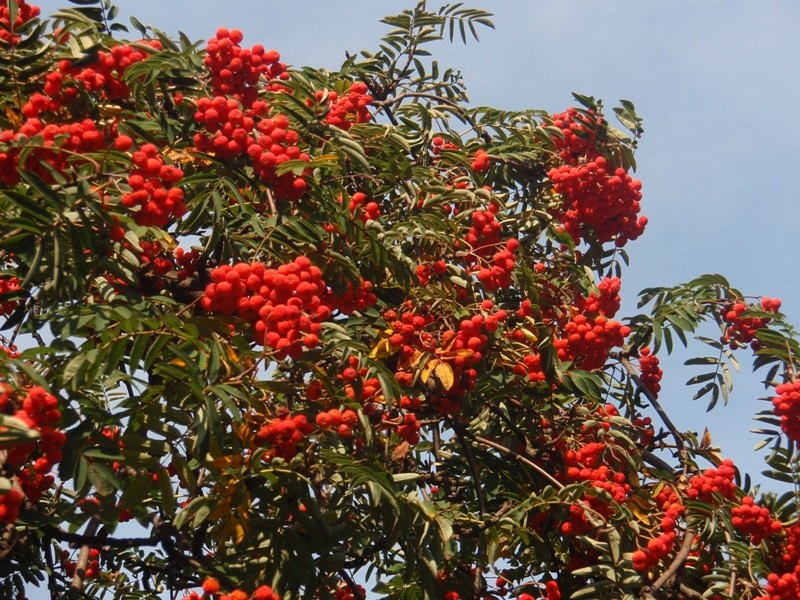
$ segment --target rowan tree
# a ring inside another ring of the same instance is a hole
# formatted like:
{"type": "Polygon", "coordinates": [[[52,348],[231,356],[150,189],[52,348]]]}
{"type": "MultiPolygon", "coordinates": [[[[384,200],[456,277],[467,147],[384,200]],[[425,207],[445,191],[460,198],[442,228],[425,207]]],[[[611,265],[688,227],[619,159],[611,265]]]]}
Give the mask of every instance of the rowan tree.
{"type": "Polygon", "coordinates": [[[0,1],[0,299],[5,345],[0,357],[0,581],[5,597],[23,597],[26,586],[48,587],[54,597],[232,599],[367,597],[404,598],[635,599],[697,598],[767,600],[799,597],[800,527],[797,523],[800,386],[795,365],[799,344],[776,299],[746,296],[718,274],[640,293],[641,314],[617,318],[626,252],[646,230],[633,155],[643,124],[628,100],[608,113],[600,101],[580,95],[559,114],[469,106],[461,75],[432,59],[431,48],[442,39],[471,41],[492,15],[457,3],[432,9],[423,2],[383,21],[389,29],[374,51],[347,57],[338,71],[286,67],[277,51],[244,39],[239,30],[220,28],[198,44],[133,22],[126,30],[108,0],[79,0],[46,20],[24,0],[0,1]],[[784,495],[759,490],[700,433],[676,429],[660,400],[660,356],[693,339],[699,373],[689,381],[695,399],[728,400],[731,366],[750,359],[764,377],[763,446],[770,446],[767,476],[794,486],[784,495]]]}

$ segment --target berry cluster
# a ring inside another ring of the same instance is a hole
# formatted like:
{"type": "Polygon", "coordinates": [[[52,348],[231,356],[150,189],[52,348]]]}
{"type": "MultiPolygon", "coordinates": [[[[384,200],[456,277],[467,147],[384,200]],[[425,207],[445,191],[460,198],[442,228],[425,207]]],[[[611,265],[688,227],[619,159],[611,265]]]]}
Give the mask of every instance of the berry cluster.
{"type": "Polygon", "coordinates": [[[617,246],[623,246],[630,240],[635,240],[642,234],[647,223],[646,217],[639,217],[641,194],[641,182],[630,177],[624,169],[618,168],[610,173],[605,158],[599,156],[592,161],[576,165],[562,165],[549,171],[548,176],[554,185],[554,191],[562,197],[564,202],[555,210],[565,229],[577,243],[586,237],[585,227],[590,227],[599,242],[603,243],[614,240],[617,246]]]}
{"type": "MultiPolygon", "coordinates": [[[[551,580],[545,583],[543,600],[561,600],[562,597],[560,591],[557,581],[551,580]]],[[[523,593],[519,595],[517,600],[535,600],[534,597],[527,593],[523,593]]]]}
{"type": "Polygon", "coordinates": [[[676,535],[674,531],[669,531],[649,540],[646,548],[634,551],[631,557],[634,568],[639,571],[646,571],[658,564],[660,560],[672,552],[675,545],[676,535]]]}
{"type": "Polygon", "coordinates": [[[591,482],[592,486],[608,493],[616,502],[621,503],[627,499],[631,489],[627,477],[624,473],[611,470],[604,460],[603,455],[606,450],[607,444],[600,442],[590,442],[573,451],[566,452],[564,456],[567,477],[572,481],[584,481],[591,482]]]}
{"type": "MultiPolygon", "coordinates": [[[[91,548],[89,551],[89,561],[84,572],[84,576],[88,579],[97,577],[100,573],[100,564],[99,560],[100,556],[100,551],[96,548],[91,548]]],[[[77,561],[70,559],[70,554],[68,550],[62,550],[61,557],[61,563],[68,577],[73,577],[77,567],[77,561]]]]}
{"type": "Polygon", "coordinates": [[[520,243],[516,238],[511,238],[505,242],[505,248],[494,253],[489,264],[479,269],[477,273],[477,278],[483,285],[486,291],[491,292],[501,289],[506,289],[510,287],[512,282],[511,275],[516,264],[514,254],[520,243]]]}
{"type": "Polygon", "coordinates": [[[7,449],[5,464],[14,471],[13,484],[0,498],[0,508],[6,519],[17,518],[22,495],[32,502],[37,502],[43,491],[51,487],[55,477],[49,474],[55,464],[62,459],[66,434],[55,427],[61,420],[61,413],[58,407],[58,399],[39,386],[34,386],[24,391],[16,392],[10,385],[4,383],[0,385],[0,412],[14,417],[39,434],[39,438],[35,441],[21,444],[7,449]]]}
{"type": "Polygon", "coordinates": [[[502,227],[495,215],[499,211],[498,207],[492,204],[485,210],[480,209],[473,212],[471,216],[471,227],[465,236],[465,240],[469,247],[471,252],[479,257],[488,258],[494,253],[494,249],[500,244],[500,238],[502,227]]]}
{"type": "Polygon", "coordinates": [[[296,131],[289,128],[289,121],[283,114],[270,118],[265,118],[258,123],[257,128],[259,134],[256,138],[256,143],[247,148],[247,153],[252,162],[254,170],[261,179],[272,187],[274,193],[277,198],[293,200],[299,198],[307,190],[307,183],[303,176],[288,172],[278,176],[276,171],[278,166],[289,160],[309,161],[309,155],[301,151],[296,145],[300,138],[296,131]]]}
{"type": "Polygon", "coordinates": [[[644,347],[639,352],[640,380],[651,394],[656,398],[662,388],[660,382],[663,376],[663,372],[659,365],[660,363],[659,358],[651,353],[650,347],[644,347]]]}
{"type": "Polygon", "coordinates": [[[646,217],[639,217],[641,194],[641,182],[631,178],[623,168],[613,168],[601,154],[601,150],[606,144],[606,121],[593,111],[579,111],[571,107],[564,113],[553,115],[552,124],[561,130],[562,136],[553,140],[562,164],[550,170],[547,175],[553,183],[555,192],[561,196],[561,203],[556,209],[556,216],[562,221],[564,230],[578,243],[587,236],[586,226],[590,227],[597,241],[603,243],[613,240],[620,247],[642,235],[647,222],[646,217]]]}
{"type": "Polygon", "coordinates": [[[420,286],[424,287],[428,284],[433,276],[440,277],[444,276],[446,274],[448,267],[446,262],[440,259],[431,264],[421,264],[417,266],[416,273],[420,286]]]}
{"type": "Polygon", "coordinates": [[[788,438],[796,442],[800,442],[800,382],[788,382],[777,386],[776,391],[777,395],[772,400],[774,414],[780,417],[781,428],[788,438]]]}
{"type": "Polygon", "coordinates": [[[647,546],[632,553],[632,560],[634,568],[642,572],[649,570],[658,564],[660,560],[672,552],[675,545],[677,521],[685,512],[685,507],[678,496],[669,486],[664,486],[655,497],[655,502],[663,512],[660,524],[661,533],[648,541],[647,546]]]}
{"type": "Polygon", "coordinates": [[[800,581],[798,581],[797,574],[793,572],[780,574],[770,573],[767,577],[766,591],[768,595],[759,597],[754,600],[795,600],[800,597],[800,581]]]}
{"type": "MultiPolygon", "coordinates": [[[[13,416],[25,423],[28,427],[39,432],[40,438],[35,442],[19,445],[8,450],[6,463],[12,467],[21,467],[36,451],[38,455],[33,464],[34,473],[44,474],[50,471],[54,464],[61,460],[63,445],[67,436],[62,432],[54,427],[61,421],[61,413],[58,408],[58,399],[39,386],[34,386],[27,390],[26,394],[19,407],[13,412],[13,416]]],[[[14,406],[9,402],[10,396],[6,393],[8,399],[2,409],[6,412],[14,406]]]]}
{"type": "Polygon", "coordinates": [[[357,217],[364,222],[380,218],[381,212],[378,203],[374,201],[368,201],[368,197],[362,192],[356,192],[351,197],[348,208],[352,216],[357,217]]]}
{"type": "MultiPolygon", "coordinates": [[[[17,277],[11,276],[0,277],[0,298],[4,295],[19,291],[21,282],[17,277]]],[[[0,301],[0,315],[5,315],[9,314],[20,304],[20,300],[9,300],[7,301],[0,301]]]]}
{"type": "Polygon", "coordinates": [[[133,217],[136,223],[143,226],[166,227],[171,218],[179,218],[186,213],[183,190],[174,186],[183,178],[183,172],[180,168],[166,164],[159,154],[158,148],[153,144],[143,144],[140,150],[133,152],[132,159],[135,166],[128,178],[128,184],[131,190],[120,198],[122,205],[135,210],[133,217]]]}
{"type": "Polygon", "coordinates": [[[617,277],[605,277],[597,284],[599,295],[593,292],[587,297],[578,296],[574,303],[580,312],[601,314],[611,319],[620,308],[621,298],[619,293],[621,288],[621,280],[617,277]]]}
{"type": "Polygon", "coordinates": [[[490,168],[490,158],[485,150],[480,149],[476,151],[470,164],[472,171],[476,173],[485,171],[490,168]]]}
{"type": "Polygon", "coordinates": [[[315,95],[317,102],[326,101],[329,107],[325,119],[326,123],[344,130],[350,129],[353,124],[370,122],[372,116],[368,108],[373,102],[372,96],[368,94],[368,89],[365,83],[357,82],[352,84],[345,95],[340,96],[334,91],[325,92],[317,91],[315,95]]]}
{"type": "Polygon", "coordinates": [[[312,264],[307,257],[301,256],[273,270],[258,262],[219,267],[211,271],[211,283],[207,286],[201,301],[202,308],[207,311],[231,315],[235,314],[252,324],[255,341],[274,350],[279,360],[287,357],[296,358],[302,353],[304,347],[313,348],[318,345],[322,322],[328,319],[332,310],[324,300],[329,294],[320,269],[312,264]]]}
{"type": "Polygon", "coordinates": [[[356,288],[349,279],[344,282],[343,289],[335,292],[330,292],[326,298],[326,301],[331,310],[336,310],[345,315],[349,315],[356,311],[362,312],[375,305],[377,301],[374,285],[371,281],[366,280],[360,277],[356,288]]]}
{"type": "Polygon", "coordinates": [[[363,586],[357,584],[356,588],[358,592],[358,597],[347,583],[340,583],[333,595],[333,600],[355,600],[359,597],[366,598],[367,594],[363,586]]]}
{"type": "Polygon", "coordinates": [[[196,133],[193,139],[195,147],[202,152],[212,153],[220,159],[231,159],[244,155],[255,142],[254,133],[257,118],[262,117],[266,114],[267,106],[263,101],[257,101],[249,108],[244,109],[238,100],[220,95],[213,98],[204,97],[198,99],[194,118],[197,123],[203,126],[205,131],[196,133]]]}
{"type": "Polygon", "coordinates": [[[25,498],[25,494],[17,487],[14,486],[12,481],[6,478],[0,478],[0,523],[11,523],[15,521],[19,518],[20,508],[25,498]]]}
{"type": "MultiPolygon", "coordinates": [[[[124,81],[125,72],[132,65],[146,59],[150,54],[142,48],[127,44],[113,46],[109,51],[99,50],[95,61],[75,67],[70,60],[59,61],[58,68],[45,76],[44,92],[52,99],[52,103],[48,108],[42,103],[41,107],[53,111],[61,105],[73,103],[81,89],[109,100],[124,99],[130,97],[130,88],[124,81]]],[[[159,40],[145,40],[140,43],[150,47],[155,51],[163,50],[159,40]]]]}
{"type": "Polygon", "coordinates": [[[332,408],[327,411],[318,413],[315,420],[316,424],[320,429],[327,430],[334,430],[339,437],[345,440],[352,438],[353,434],[353,428],[358,422],[358,417],[355,411],[348,409],[342,411],[337,408],[332,408]]]}
{"type": "Polygon", "coordinates": [[[0,182],[12,186],[20,181],[19,168],[29,169],[48,182],[53,180],[50,169],[63,172],[72,156],[105,149],[106,141],[103,132],[98,130],[96,122],[88,118],[80,121],[58,125],[54,124],[46,124],[38,118],[29,118],[16,130],[5,130],[0,133],[0,182]],[[22,150],[26,147],[34,149],[26,153],[23,161],[22,150]]]}
{"type": "Polygon", "coordinates": [[[443,137],[439,136],[434,136],[431,141],[432,147],[432,151],[434,155],[438,155],[444,150],[455,150],[459,148],[459,146],[450,142],[446,142],[443,137]]]}
{"type": "Polygon", "coordinates": [[[570,361],[576,361],[582,370],[591,370],[600,368],[605,364],[611,348],[623,345],[625,337],[630,333],[630,327],[622,325],[619,321],[609,319],[601,314],[593,317],[582,314],[576,314],[564,325],[562,336],[554,338],[553,345],[560,360],[565,362],[570,361]]]}
{"type": "Polygon", "coordinates": [[[239,589],[234,590],[229,593],[221,593],[221,586],[218,580],[214,578],[209,577],[204,580],[202,585],[203,595],[195,591],[189,593],[181,600],[202,600],[205,598],[214,598],[217,600],[281,600],[280,596],[269,586],[263,585],[259,587],[251,594],[239,589]]]}
{"type": "Polygon", "coordinates": [[[17,0],[17,13],[15,21],[11,23],[11,9],[8,2],[3,2],[0,6],[0,41],[14,45],[19,43],[20,37],[15,32],[22,28],[28,22],[37,17],[40,13],[40,8],[26,3],[25,0],[17,0]]]}
{"type": "Polygon", "coordinates": [[[272,450],[264,455],[266,460],[276,456],[290,461],[298,452],[300,444],[314,431],[314,426],[303,413],[292,415],[287,413],[271,420],[264,424],[255,435],[255,442],[263,446],[269,446],[272,450]]]}
{"type": "MultiPolygon", "coordinates": [[[[755,351],[759,347],[755,332],[766,327],[770,320],[770,317],[744,316],[744,314],[750,307],[742,301],[737,301],[723,311],[723,320],[727,325],[721,342],[729,345],[734,350],[740,347],[750,345],[755,351]]],[[[765,297],[761,300],[760,309],[768,313],[778,313],[782,302],[778,299],[765,297]]]]}
{"type": "Polygon", "coordinates": [[[288,79],[288,73],[285,64],[280,62],[280,54],[274,50],[266,51],[263,46],[257,45],[250,49],[241,48],[240,44],[243,38],[242,32],[236,29],[229,30],[220,27],[208,42],[204,62],[211,75],[211,83],[215,95],[233,96],[248,108],[257,100],[259,84],[262,76],[268,79],[288,79]]]}
{"type": "Polygon", "coordinates": [[[598,146],[602,141],[603,133],[607,125],[604,119],[592,111],[579,111],[571,106],[565,112],[551,115],[552,126],[561,130],[561,137],[555,137],[553,140],[560,157],[564,162],[573,163],[584,157],[593,158],[598,156],[598,146]]]}
{"type": "Polygon", "coordinates": [[[709,468],[701,474],[694,475],[689,480],[689,486],[685,494],[690,498],[710,503],[714,503],[714,496],[718,495],[730,500],[735,497],[736,487],[734,480],[736,474],[736,470],[732,460],[727,459],[722,462],[718,468],[709,468]]]}
{"type": "Polygon", "coordinates": [[[731,522],[734,527],[739,530],[742,534],[750,536],[750,542],[755,545],[760,544],[763,539],[781,530],[782,526],[780,522],[773,519],[769,509],[755,504],[753,497],[749,496],[744,496],[740,505],[733,508],[731,522]]]}

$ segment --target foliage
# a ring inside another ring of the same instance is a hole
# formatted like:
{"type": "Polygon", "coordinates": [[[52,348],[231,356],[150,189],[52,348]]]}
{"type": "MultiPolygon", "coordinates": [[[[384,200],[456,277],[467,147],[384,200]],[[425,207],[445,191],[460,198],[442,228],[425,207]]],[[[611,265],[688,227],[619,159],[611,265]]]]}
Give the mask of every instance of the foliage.
{"type": "Polygon", "coordinates": [[[658,400],[661,376],[658,355],[695,336],[712,351],[688,362],[705,370],[690,380],[696,396],[727,400],[737,360],[749,347],[775,398],[759,415],[771,478],[797,486],[800,390],[795,382],[798,339],[774,300],[746,298],[719,275],[706,275],[680,286],[642,291],[642,314],[617,321],[626,246],[646,230],[640,211],[641,184],[631,176],[642,124],[629,100],[613,110],[622,129],[611,127],[598,100],[576,94],[576,106],[560,114],[470,107],[461,75],[432,59],[431,46],[444,38],[469,42],[491,24],[489,13],[454,3],[432,11],[424,3],[384,20],[389,29],[375,51],[347,57],[340,70],[288,69],[274,50],[244,46],[240,31],[220,29],[206,44],[172,38],[133,19],[133,40],[107,0],[77,0],[45,21],[23,0],[4,0],[0,35],[0,260],[0,312],[5,318],[0,389],[2,472],[0,479],[0,584],[9,598],[31,583],[74,598],[150,598],[161,591],[188,598],[364,598],[364,579],[380,597],[401,598],[796,598],[798,564],[797,493],[759,494],[711,444],[711,437],[677,430],[658,400]]]}

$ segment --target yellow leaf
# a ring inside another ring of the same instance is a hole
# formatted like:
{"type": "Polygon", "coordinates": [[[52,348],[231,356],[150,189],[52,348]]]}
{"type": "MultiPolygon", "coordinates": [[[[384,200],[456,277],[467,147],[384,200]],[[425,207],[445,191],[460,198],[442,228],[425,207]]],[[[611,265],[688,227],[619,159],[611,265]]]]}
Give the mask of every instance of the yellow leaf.
{"type": "Polygon", "coordinates": [[[409,366],[414,367],[416,367],[419,363],[421,359],[426,353],[422,352],[423,351],[416,350],[413,354],[409,362],[409,366]]]}
{"type": "Polygon", "coordinates": [[[454,373],[449,364],[444,362],[439,362],[434,369],[434,373],[441,383],[445,391],[450,390],[453,386],[455,382],[454,373]]]}
{"type": "Polygon", "coordinates": [[[435,391],[447,391],[451,389],[455,383],[455,379],[453,371],[449,364],[439,359],[432,359],[426,365],[420,373],[420,381],[435,391]]]}
{"type": "Polygon", "coordinates": [[[402,441],[398,446],[393,449],[391,456],[392,460],[400,460],[404,458],[408,453],[410,449],[410,444],[406,441],[402,441]]]}
{"type": "Polygon", "coordinates": [[[700,445],[701,448],[710,448],[712,441],[711,435],[707,427],[704,430],[701,440],[700,445]]]}
{"type": "Polygon", "coordinates": [[[462,350],[449,351],[442,353],[436,353],[442,360],[450,360],[455,359],[461,357],[470,358],[474,356],[474,351],[469,349],[460,349],[462,350]]]}
{"type": "Polygon", "coordinates": [[[420,373],[420,379],[423,384],[427,384],[430,377],[433,372],[434,367],[441,362],[439,359],[433,359],[427,363],[420,373]]]}
{"type": "Polygon", "coordinates": [[[376,358],[380,359],[388,357],[394,354],[393,348],[391,344],[388,339],[382,339],[372,349],[369,354],[369,358],[376,358]]]}

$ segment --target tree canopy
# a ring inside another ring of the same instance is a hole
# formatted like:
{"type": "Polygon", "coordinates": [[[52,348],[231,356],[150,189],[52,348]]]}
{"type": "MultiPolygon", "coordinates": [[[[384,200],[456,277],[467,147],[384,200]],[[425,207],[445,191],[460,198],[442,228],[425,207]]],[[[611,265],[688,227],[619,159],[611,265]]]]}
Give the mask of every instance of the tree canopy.
{"type": "Polygon", "coordinates": [[[337,598],[693,599],[781,600],[800,597],[800,527],[797,523],[800,392],[795,364],[800,347],[775,298],[744,295],[719,274],[702,275],[683,285],[642,290],[638,314],[618,319],[622,275],[635,240],[647,232],[634,154],[644,125],[627,99],[609,111],[596,98],[580,95],[560,113],[472,107],[460,72],[436,62],[435,42],[472,43],[492,23],[489,12],[455,3],[432,9],[424,1],[383,21],[389,30],[374,50],[347,57],[338,71],[286,67],[278,51],[245,41],[240,30],[220,28],[205,42],[175,39],[134,19],[127,29],[108,0],[76,0],[46,20],[24,0],[1,0],[0,10],[0,312],[3,316],[0,367],[0,584],[6,597],[24,597],[26,587],[48,588],[53,597],[218,599],[337,598]],[[712,444],[711,434],[678,430],[660,400],[660,356],[691,343],[698,353],[689,393],[714,408],[732,389],[731,370],[744,358],[764,377],[767,400],[758,414],[769,476],[789,492],[763,492],[712,444]]]}

